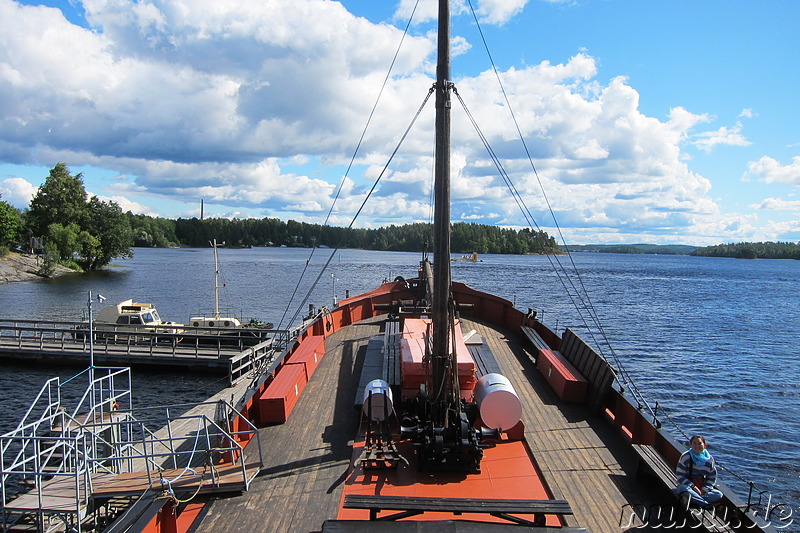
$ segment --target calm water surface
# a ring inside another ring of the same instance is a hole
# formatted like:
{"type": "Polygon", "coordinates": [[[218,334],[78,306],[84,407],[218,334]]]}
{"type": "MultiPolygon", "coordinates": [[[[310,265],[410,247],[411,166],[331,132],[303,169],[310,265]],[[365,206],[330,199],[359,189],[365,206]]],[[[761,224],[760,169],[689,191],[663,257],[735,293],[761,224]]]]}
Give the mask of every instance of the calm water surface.
{"type": "MultiPolygon", "coordinates": [[[[702,433],[709,437],[712,452],[726,470],[722,478],[746,496],[745,487],[737,477],[753,481],[772,492],[773,498],[787,503],[800,516],[800,343],[800,262],[582,253],[572,255],[590,298],[612,349],[652,405],[664,406],[680,429],[664,424],[675,435],[702,433]]],[[[410,253],[316,250],[302,249],[258,248],[219,251],[222,280],[222,305],[238,310],[245,318],[256,317],[286,327],[307,311],[307,304],[330,305],[334,299],[372,289],[385,279],[414,276],[419,255],[410,253]],[[330,258],[330,267],[312,293],[309,285],[330,258]],[[305,268],[305,282],[297,283],[305,268]]],[[[196,312],[213,307],[213,254],[211,249],[137,250],[133,259],[120,261],[103,272],[65,277],[55,280],[0,285],[0,317],[80,320],[85,315],[87,291],[103,294],[111,303],[128,299],[155,304],[164,319],[185,323],[196,312]]],[[[453,279],[511,300],[521,309],[534,308],[551,328],[571,327],[588,341],[604,344],[600,335],[592,337],[565,290],[548,257],[486,255],[481,263],[453,263],[453,279]]],[[[202,400],[223,385],[222,380],[210,376],[134,372],[134,394],[150,403],[165,403],[175,397],[188,401],[202,400]]],[[[0,365],[0,431],[13,426],[33,395],[54,371],[68,377],[70,369],[36,369],[0,365]]],[[[606,357],[614,357],[609,349],[602,347],[606,357]]]]}

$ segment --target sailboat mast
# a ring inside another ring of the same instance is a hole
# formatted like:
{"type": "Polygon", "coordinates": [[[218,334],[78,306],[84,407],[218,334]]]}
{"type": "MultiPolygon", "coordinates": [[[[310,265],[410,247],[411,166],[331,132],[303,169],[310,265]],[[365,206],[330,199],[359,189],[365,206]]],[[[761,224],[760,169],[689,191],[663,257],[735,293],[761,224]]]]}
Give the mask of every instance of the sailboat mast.
{"type": "Polygon", "coordinates": [[[219,275],[218,258],[217,243],[215,238],[212,243],[213,250],[214,256],[214,295],[215,299],[214,314],[214,319],[218,321],[220,317],[219,306],[219,275]]]}
{"type": "Polygon", "coordinates": [[[450,256],[450,119],[451,100],[450,61],[450,16],[448,0],[440,0],[438,22],[438,55],[435,105],[436,109],[435,127],[434,240],[435,247],[433,272],[434,276],[434,289],[432,306],[433,344],[432,378],[434,384],[447,390],[446,380],[449,361],[449,333],[451,325],[449,314],[449,305],[451,285],[450,256]]]}

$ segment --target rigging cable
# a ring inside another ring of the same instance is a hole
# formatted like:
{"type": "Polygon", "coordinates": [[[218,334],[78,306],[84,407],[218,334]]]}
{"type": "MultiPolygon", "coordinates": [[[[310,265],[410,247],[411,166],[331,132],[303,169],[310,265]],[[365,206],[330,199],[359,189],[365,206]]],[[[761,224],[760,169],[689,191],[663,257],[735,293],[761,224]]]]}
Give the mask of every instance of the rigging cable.
{"type": "MultiPolygon", "coordinates": [[[[543,186],[541,179],[536,168],[513,110],[506,91],[502,82],[496,65],[490,51],[471,1],[467,0],[480,35],[505,101],[530,164],[541,190],[542,194],[555,225],[556,229],[563,244],[581,288],[578,294],[579,299],[586,298],[585,308],[601,335],[613,358],[618,367],[619,374],[622,378],[622,384],[630,386],[639,403],[645,405],[652,414],[652,409],[642,394],[638,389],[620,360],[609,340],[591,301],[579,270],[576,265],[567,245],[564,236],[543,186]]],[[[602,346],[595,341],[598,348],[602,351],[602,346]]],[[[556,259],[561,269],[563,270],[560,260],[556,259]]],[[[567,276],[572,284],[571,278],[567,276]]]]}
{"type": "MultiPolygon", "coordinates": [[[[346,229],[351,229],[360,214],[382,178],[387,171],[389,166],[403,144],[407,137],[430,98],[435,89],[435,85],[430,88],[428,93],[419,107],[416,113],[398,142],[392,153],[356,212],[346,229]]],[[[292,323],[296,320],[300,313],[303,305],[309,300],[312,293],[335,256],[339,249],[338,247],[333,250],[314,281],[311,285],[302,301],[298,306],[297,310],[289,322],[292,323]]]]}
{"type": "MultiPolygon", "coordinates": [[[[387,85],[414,16],[420,0],[417,0],[410,15],[394,56],[389,67],[380,90],[369,115],[345,173],[340,181],[329,210],[322,225],[327,225],[346,181],[353,166],[358,153],[365,137],[383,93],[387,85]]],[[[287,314],[313,257],[315,248],[312,247],[310,254],[300,275],[294,290],[291,296],[287,301],[287,305],[279,323],[277,329],[281,329],[287,314]]],[[[293,324],[299,314],[302,307],[308,299],[308,295],[298,306],[297,310],[293,316],[289,321],[289,324],[293,324]]],[[[316,281],[312,284],[312,291],[319,280],[319,276],[316,281]]],[[[327,267],[331,260],[330,258],[324,267],[327,267]]]]}

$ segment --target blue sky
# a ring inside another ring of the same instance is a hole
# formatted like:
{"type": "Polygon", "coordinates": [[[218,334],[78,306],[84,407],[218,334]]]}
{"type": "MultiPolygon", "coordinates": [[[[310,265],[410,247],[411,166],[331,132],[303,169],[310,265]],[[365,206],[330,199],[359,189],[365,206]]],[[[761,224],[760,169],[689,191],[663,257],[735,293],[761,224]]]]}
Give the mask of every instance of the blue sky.
{"type": "MultiPolygon", "coordinates": [[[[324,222],[415,1],[244,0],[233,7],[212,0],[25,1],[0,0],[0,193],[5,201],[23,209],[57,161],[84,175],[87,190],[135,212],[167,217],[197,217],[203,198],[206,216],[277,218],[324,222]]],[[[549,201],[568,243],[629,242],[708,244],[739,241],[800,240],[800,108],[797,104],[800,2],[703,1],[645,2],[629,0],[471,0],[549,201]]],[[[421,1],[390,81],[330,219],[334,225],[348,225],[433,80],[435,26],[430,16],[435,5],[421,1]]],[[[454,77],[458,89],[541,228],[553,232],[553,223],[539,184],[518,140],[466,0],[453,1],[454,77]]],[[[368,227],[428,220],[430,213],[432,106],[428,106],[355,226],[368,227]]],[[[453,217],[468,221],[521,228],[526,224],[459,109],[454,108],[453,217]]]]}

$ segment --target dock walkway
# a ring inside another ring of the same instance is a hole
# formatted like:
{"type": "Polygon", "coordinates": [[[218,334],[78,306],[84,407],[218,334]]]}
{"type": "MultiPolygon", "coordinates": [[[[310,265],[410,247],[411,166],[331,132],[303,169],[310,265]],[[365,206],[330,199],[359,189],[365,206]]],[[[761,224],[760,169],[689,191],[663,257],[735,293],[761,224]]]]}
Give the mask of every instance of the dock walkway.
{"type": "MultiPolygon", "coordinates": [[[[264,358],[283,349],[289,339],[290,332],[286,330],[270,330],[264,339],[248,336],[247,330],[229,330],[218,328],[222,334],[202,334],[200,329],[186,327],[178,333],[165,333],[152,328],[134,331],[96,331],[93,346],[94,361],[97,365],[112,366],[180,367],[223,374],[228,373],[232,383],[245,375],[264,358]]],[[[12,360],[32,364],[49,363],[87,365],[90,358],[90,345],[84,322],[73,322],[0,318],[0,359],[12,360]]]]}

